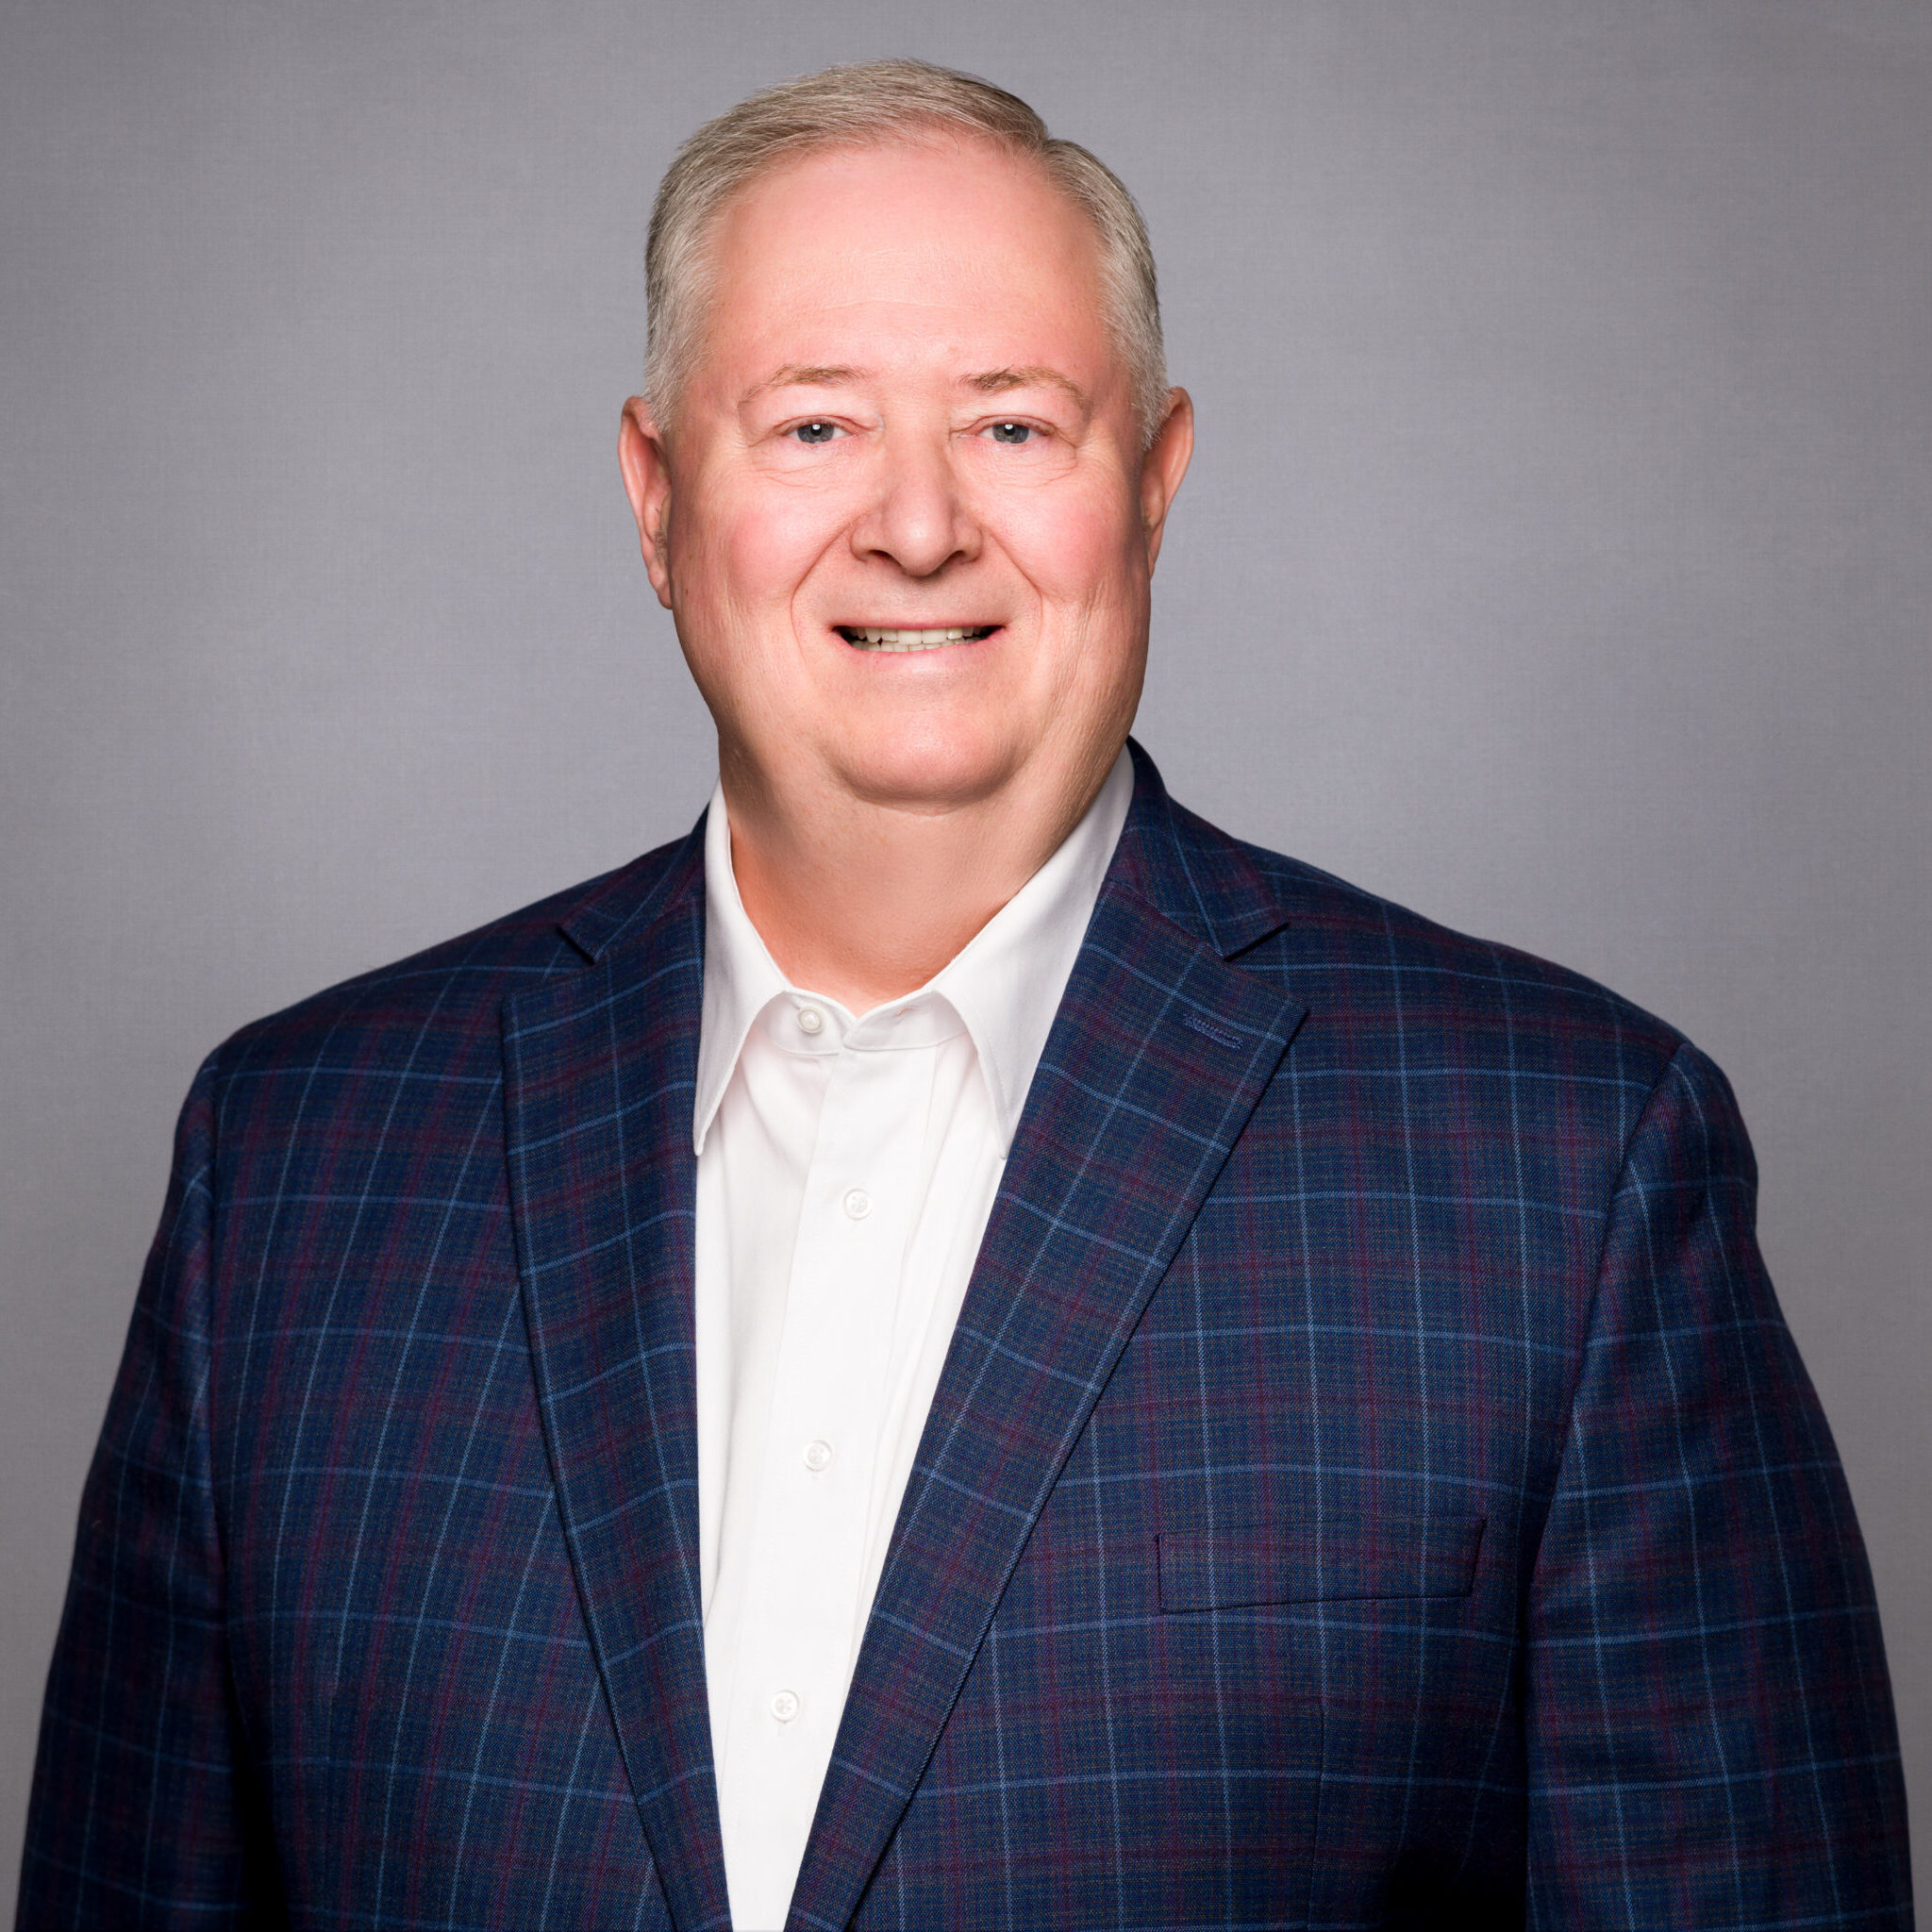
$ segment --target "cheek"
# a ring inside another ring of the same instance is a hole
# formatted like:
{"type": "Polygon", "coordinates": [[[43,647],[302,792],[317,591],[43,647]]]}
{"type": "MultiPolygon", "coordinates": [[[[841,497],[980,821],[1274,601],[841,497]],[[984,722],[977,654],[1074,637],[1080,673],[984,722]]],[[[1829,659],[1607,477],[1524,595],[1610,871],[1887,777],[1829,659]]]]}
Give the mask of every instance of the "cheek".
{"type": "Polygon", "coordinates": [[[1031,513],[1010,525],[1005,548],[1040,595],[1050,616],[1077,622],[1081,612],[1122,609],[1144,594],[1144,554],[1136,516],[1113,497],[1069,493],[1030,507],[1031,513]]]}
{"type": "Polygon", "coordinates": [[[691,602],[718,615],[734,612],[739,619],[769,619],[774,608],[787,605],[837,532],[838,521],[832,507],[791,491],[747,492],[720,490],[700,498],[681,528],[674,516],[674,559],[691,593],[691,602]]]}

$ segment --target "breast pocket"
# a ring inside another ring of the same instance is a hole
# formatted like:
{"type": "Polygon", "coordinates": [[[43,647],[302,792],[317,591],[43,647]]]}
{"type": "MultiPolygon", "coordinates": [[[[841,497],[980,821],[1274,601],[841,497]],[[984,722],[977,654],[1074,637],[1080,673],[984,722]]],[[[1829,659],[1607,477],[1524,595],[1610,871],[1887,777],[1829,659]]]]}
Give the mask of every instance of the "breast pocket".
{"type": "Polygon", "coordinates": [[[1158,1606],[1162,1612],[1183,1613],[1330,1602],[1468,1597],[1473,1588],[1487,1520],[1481,1517],[1437,1515],[1428,1517],[1328,1520],[1317,1524],[1224,1526],[1210,1532],[1164,1532],[1157,1539],[1158,1606]]]}

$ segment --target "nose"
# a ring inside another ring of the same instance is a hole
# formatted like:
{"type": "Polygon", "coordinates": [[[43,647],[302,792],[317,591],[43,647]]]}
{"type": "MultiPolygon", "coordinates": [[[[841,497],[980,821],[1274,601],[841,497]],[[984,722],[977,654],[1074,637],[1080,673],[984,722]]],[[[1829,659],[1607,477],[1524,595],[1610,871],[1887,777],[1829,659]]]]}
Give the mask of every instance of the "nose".
{"type": "Polygon", "coordinates": [[[954,465],[949,435],[908,426],[884,438],[874,501],[852,526],[851,546],[861,560],[889,559],[912,577],[930,577],[956,561],[970,561],[980,551],[980,532],[954,465]]]}

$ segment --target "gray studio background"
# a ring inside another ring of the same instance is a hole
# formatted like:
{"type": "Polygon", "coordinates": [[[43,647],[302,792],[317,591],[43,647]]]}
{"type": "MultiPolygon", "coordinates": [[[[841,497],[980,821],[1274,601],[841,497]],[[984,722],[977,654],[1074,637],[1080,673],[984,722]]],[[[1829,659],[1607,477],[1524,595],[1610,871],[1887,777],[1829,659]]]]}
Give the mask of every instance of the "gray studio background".
{"type": "Polygon", "coordinates": [[[686,0],[283,5],[0,4],[0,1895],[10,1899],[39,1703],[83,1477],[165,1178],[173,1113],[201,1055],[242,1021],[680,834],[711,784],[708,729],[640,568],[613,458],[618,409],[641,359],[641,242],[652,186],[681,135],[757,84],[838,59],[906,51],[987,72],[1115,163],[1146,206],[1162,268],[1174,372],[1198,398],[1201,447],[1162,558],[1143,737],[1177,795],[1238,833],[1290,850],[1450,923],[1558,958],[1685,1026],[1734,1076],[1761,1157],[1763,1243],[1840,1443],[1877,1576],[1920,1823],[1920,1869],[1932,1869],[1932,1446],[1926,1275],[1932,1201],[1932,8],[1886,0],[1487,0],[779,5],[686,0]]]}

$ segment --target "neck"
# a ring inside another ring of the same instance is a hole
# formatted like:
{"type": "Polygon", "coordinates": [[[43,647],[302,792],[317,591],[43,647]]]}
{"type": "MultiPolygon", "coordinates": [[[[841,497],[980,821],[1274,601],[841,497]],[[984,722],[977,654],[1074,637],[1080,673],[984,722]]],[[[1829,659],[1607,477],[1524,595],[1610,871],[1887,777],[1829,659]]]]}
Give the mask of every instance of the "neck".
{"type": "Polygon", "coordinates": [[[752,771],[720,759],[732,839],[732,869],[744,910],[791,983],[835,999],[857,1015],[918,989],[939,973],[1019,891],[1077,824],[1107,777],[1110,757],[1092,770],[1029,786],[1019,776],[985,797],[939,808],[873,801],[832,791],[811,799],[781,794],[752,771]]]}

